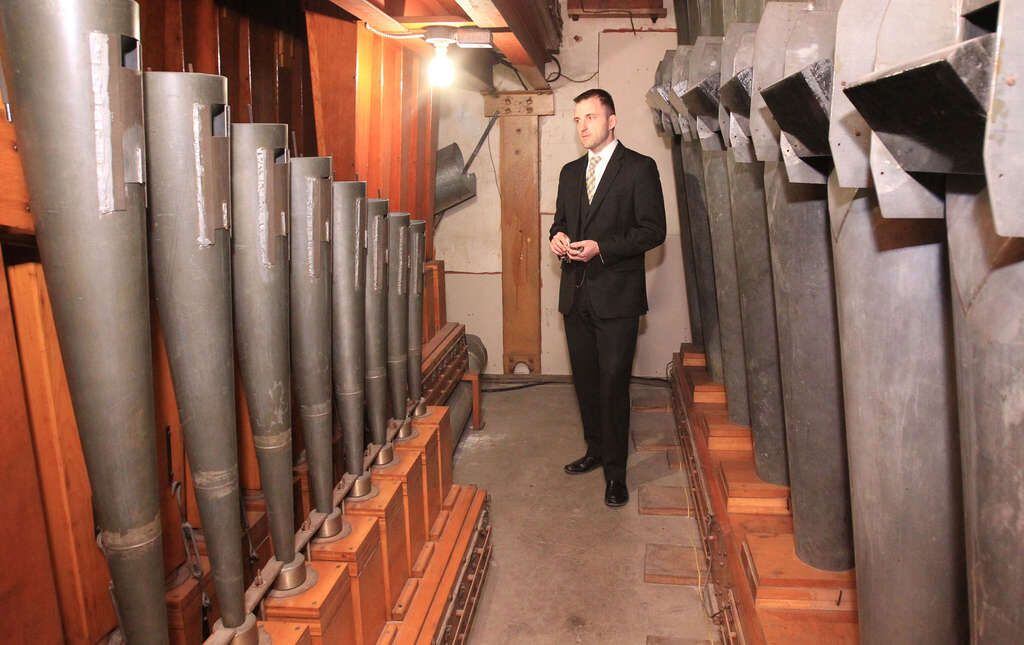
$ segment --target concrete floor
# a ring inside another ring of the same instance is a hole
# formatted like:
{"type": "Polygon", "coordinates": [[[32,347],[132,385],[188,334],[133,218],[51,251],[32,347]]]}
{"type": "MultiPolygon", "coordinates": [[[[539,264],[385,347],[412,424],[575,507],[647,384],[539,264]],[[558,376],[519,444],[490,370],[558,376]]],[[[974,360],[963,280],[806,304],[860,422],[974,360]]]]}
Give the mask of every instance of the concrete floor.
{"type": "MultiPolygon", "coordinates": [[[[577,405],[571,385],[558,384],[484,395],[485,428],[478,432],[467,431],[455,456],[455,482],[477,484],[490,492],[494,548],[492,562],[479,603],[470,641],[476,645],[515,643],[545,644],[549,643],[646,644],[649,636],[672,638],[665,643],[707,642],[712,632],[695,587],[644,583],[643,574],[645,545],[649,543],[696,545],[699,538],[693,518],[638,514],[637,487],[650,483],[668,486],[685,486],[685,473],[670,468],[665,451],[631,453],[627,478],[631,496],[628,506],[613,510],[603,504],[604,480],[600,470],[576,477],[563,473],[563,465],[583,455],[584,449],[577,405]]],[[[650,386],[633,386],[634,400],[652,394],[650,386]]],[[[672,424],[671,412],[642,412],[664,416],[666,424],[672,424]]]]}

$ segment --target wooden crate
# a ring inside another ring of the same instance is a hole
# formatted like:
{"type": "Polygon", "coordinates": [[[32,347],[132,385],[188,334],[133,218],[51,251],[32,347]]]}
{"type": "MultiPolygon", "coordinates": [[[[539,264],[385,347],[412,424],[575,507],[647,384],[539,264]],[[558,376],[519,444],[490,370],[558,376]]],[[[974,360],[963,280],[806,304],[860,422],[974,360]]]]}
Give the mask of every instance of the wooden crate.
{"type": "Polygon", "coordinates": [[[392,614],[392,610],[405,583],[409,576],[410,567],[407,554],[405,519],[405,506],[399,482],[383,480],[375,483],[378,494],[364,501],[351,501],[346,504],[346,514],[352,516],[361,515],[375,518],[379,524],[384,567],[386,610],[390,621],[392,614]]]}
{"type": "Polygon", "coordinates": [[[205,591],[212,603],[208,618],[211,626],[219,617],[219,611],[216,605],[216,596],[213,585],[211,565],[208,558],[201,556],[200,561],[203,576],[201,581],[192,576],[188,576],[181,583],[167,591],[165,595],[168,616],[169,636],[171,645],[200,645],[203,641],[202,596],[205,591]]]}
{"type": "Polygon", "coordinates": [[[424,491],[423,465],[416,452],[403,451],[395,453],[395,457],[390,464],[382,467],[374,467],[372,473],[372,481],[376,483],[382,481],[395,481],[399,483],[404,502],[405,514],[407,557],[410,570],[427,540],[429,527],[426,523],[426,503],[424,491]]]}
{"type": "Polygon", "coordinates": [[[317,579],[313,587],[297,595],[282,597],[269,596],[263,603],[266,622],[280,622],[301,623],[309,626],[312,645],[355,645],[357,641],[349,575],[346,563],[314,561],[308,564],[317,573],[317,579]]]}
{"type": "Polygon", "coordinates": [[[376,517],[352,515],[346,517],[352,531],[342,539],[328,542],[313,541],[311,555],[314,561],[347,562],[350,577],[357,645],[368,645],[375,642],[387,619],[387,606],[383,557],[380,539],[380,529],[376,517]]]}
{"type": "Polygon", "coordinates": [[[774,515],[789,515],[789,487],[766,483],[758,477],[752,461],[724,461],[720,463],[718,473],[720,486],[727,500],[728,513],[750,513],[774,515]]]}
{"type": "Polygon", "coordinates": [[[301,623],[292,623],[280,621],[275,621],[267,622],[261,621],[257,624],[260,631],[268,637],[273,645],[312,645],[312,639],[308,625],[301,623]]]}
{"type": "MultiPolygon", "coordinates": [[[[424,485],[423,491],[425,504],[425,522],[428,527],[432,525],[440,510],[442,501],[445,496],[441,493],[440,459],[438,428],[436,424],[423,423],[419,420],[413,420],[413,426],[416,431],[415,436],[406,441],[395,442],[395,453],[410,452],[418,456],[421,462],[424,485]]],[[[430,412],[424,419],[434,419],[437,415],[437,408],[431,407],[430,412]]]]}

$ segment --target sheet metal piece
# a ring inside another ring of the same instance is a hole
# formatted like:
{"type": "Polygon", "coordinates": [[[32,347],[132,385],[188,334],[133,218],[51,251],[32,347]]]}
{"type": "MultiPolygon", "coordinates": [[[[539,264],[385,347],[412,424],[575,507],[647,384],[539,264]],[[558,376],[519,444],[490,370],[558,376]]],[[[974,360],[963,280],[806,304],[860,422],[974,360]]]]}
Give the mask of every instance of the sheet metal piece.
{"type": "Polygon", "coordinates": [[[146,220],[145,151],[138,5],[128,0],[84,0],[66,3],[13,0],[0,4],[0,18],[3,24],[5,77],[9,84],[16,132],[64,365],[92,491],[96,522],[112,579],[124,635],[131,643],[166,643],[168,639],[155,447],[146,220]]]}
{"type": "Polygon", "coordinates": [[[882,218],[873,189],[840,188],[835,172],[828,188],[840,332],[854,528],[860,634],[864,642],[908,642],[953,643],[966,641],[967,619],[964,589],[965,573],[960,463],[948,267],[943,221],[931,220],[895,220],[882,218]]]}
{"type": "Polygon", "coordinates": [[[288,245],[287,234],[288,210],[288,129],[286,124],[233,124],[231,140],[232,203],[234,220],[232,266],[235,334],[240,371],[249,409],[262,486],[267,501],[270,530],[276,559],[289,564],[295,557],[292,470],[291,384],[288,245]]]}
{"type": "MultiPolygon", "coordinates": [[[[884,70],[956,43],[956,0],[889,0],[876,37],[875,71],[884,70]]],[[[869,155],[873,183],[876,189],[883,216],[889,218],[940,218],[944,216],[944,179],[940,176],[924,173],[909,173],[901,167],[877,134],[872,132],[869,155]]]]}
{"type": "Polygon", "coordinates": [[[998,234],[1009,237],[1024,237],[1024,197],[1020,188],[1024,181],[1024,156],[1020,152],[1024,147],[1024,129],[1021,117],[1024,107],[1021,81],[1024,77],[1024,3],[1007,1],[998,4],[998,40],[995,58],[995,74],[989,103],[983,155],[993,216],[998,234]]]}
{"type": "Polygon", "coordinates": [[[338,181],[333,183],[332,218],[332,300],[334,401],[341,418],[346,472],[357,477],[363,476],[364,435],[365,425],[364,383],[365,373],[365,290],[368,279],[365,274],[365,259],[367,224],[366,183],[357,181],[338,181]]]}
{"type": "Polygon", "coordinates": [[[720,79],[720,65],[722,37],[714,37],[700,36],[693,46],[689,59],[689,65],[687,89],[681,98],[694,122],[702,150],[717,151],[725,150],[718,118],[718,102],[720,79]]]}
{"type": "Polygon", "coordinates": [[[983,174],[982,152],[993,70],[996,34],[989,34],[959,43],[869,75],[848,86],[845,93],[901,167],[908,172],[983,174]]]}
{"type": "Polygon", "coordinates": [[[387,355],[388,381],[390,385],[391,417],[397,420],[404,420],[407,416],[408,392],[408,331],[409,309],[409,214],[392,212],[387,215],[388,246],[387,251],[387,355]]]}
{"type": "Polygon", "coordinates": [[[436,157],[436,168],[434,210],[435,215],[469,199],[476,195],[476,175],[472,173],[466,173],[463,155],[457,143],[453,143],[437,150],[436,157]]]}
{"type": "Polygon", "coordinates": [[[729,25],[722,45],[721,54],[718,117],[721,132],[726,147],[735,148],[733,154],[740,162],[750,162],[754,160],[752,146],[749,142],[749,91],[752,72],[753,39],[756,33],[757,23],[736,23],[729,25]],[[741,113],[740,120],[744,123],[736,133],[732,133],[733,121],[731,114],[730,102],[741,113]],[[746,59],[746,63],[737,68],[737,58],[746,41],[746,48],[742,60],[746,59]],[[729,85],[736,78],[736,83],[729,85]]]}
{"type": "Polygon", "coordinates": [[[961,446],[963,471],[971,641],[975,643],[1014,643],[1024,631],[1024,608],[1018,600],[1024,596],[1024,561],[1021,557],[1021,545],[1024,541],[1024,471],[1020,470],[1024,459],[1024,337],[1020,314],[1024,309],[1024,247],[1021,238],[1002,237],[996,232],[988,192],[981,177],[949,176],[946,219],[952,276],[961,446]]]}
{"type": "Polygon", "coordinates": [[[240,500],[235,402],[234,340],[232,327],[230,209],[230,151],[227,78],[217,75],[148,71],[144,75],[146,106],[146,136],[149,152],[149,198],[153,280],[157,308],[166,345],[189,462],[223,624],[230,628],[241,626],[246,617],[243,594],[242,533],[238,515],[240,500]]]}
{"type": "Polygon", "coordinates": [[[332,163],[331,157],[307,157],[290,159],[290,219],[291,268],[290,275],[291,322],[291,356],[295,395],[305,443],[313,505],[318,512],[329,514],[334,510],[333,495],[334,482],[333,449],[332,359],[330,238],[332,163]]]}
{"type": "Polygon", "coordinates": [[[409,225],[409,289],[408,330],[408,367],[409,397],[411,401],[419,402],[422,396],[422,369],[423,301],[426,223],[422,220],[412,220],[409,225]]]}
{"type": "Polygon", "coordinates": [[[752,91],[750,113],[750,133],[757,160],[767,162],[781,159],[779,140],[780,130],[762,96],[761,91],[785,76],[785,44],[794,25],[796,14],[802,9],[800,4],[788,2],[767,2],[754,39],[752,91]]]}
{"type": "Polygon", "coordinates": [[[777,162],[765,163],[765,183],[778,330],[779,356],[785,411],[786,435],[796,551],[802,561],[815,567],[830,570],[849,569],[853,564],[853,554],[840,356],[826,190],[820,185],[790,183],[777,162]]]}
{"type": "Polygon", "coordinates": [[[385,199],[367,199],[365,315],[366,343],[364,380],[366,389],[367,415],[371,436],[374,443],[382,446],[387,443],[388,395],[387,359],[388,347],[387,312],[388,288],[386,256],[388,244],[388,220],[389,201],[385,199]]]}
{"type": "Polygon", "coordinates": [[[725,152],[704,150],[702,156],[706,193],[708,217],[714,260],[714,267],[721,339],[724,382],[727,392],[729,417],[735,424],[750,425],[750,416],[742,323],[740,306],[735,243],[733,232],[729,179],[725,152]]]}
{"type": "Polygon", "coordinates": [[[870,128],[848,98],[843,90],[858,79],[871,73],[874,69],[875,52],[873,47],[864,45],[876,39],[884,16],[887,3],[879,0],[845,0],[838,10],[833,70],[833,78],[830,117],[828,133],[830,146],[839,185],[846,188],[864,188],[871,185],[871,172],[869,164],[870,128]]]}

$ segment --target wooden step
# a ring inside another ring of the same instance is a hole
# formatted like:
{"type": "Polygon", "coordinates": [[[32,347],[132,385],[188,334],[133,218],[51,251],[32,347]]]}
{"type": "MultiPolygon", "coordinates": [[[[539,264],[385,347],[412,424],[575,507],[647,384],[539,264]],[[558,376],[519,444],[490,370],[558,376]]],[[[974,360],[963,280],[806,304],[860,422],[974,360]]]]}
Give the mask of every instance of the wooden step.
{"type": "Polygon", "coordinates": [[[724,461],[719,464],[718,471],[719,484],[727,501],[727,509],[729,513],[747,513],[784,515],[789,514],[789,487],[767,483],[761,480],[757,475],[752,461],[724,461]]]}
{"type": "Polygon", "coordinates": [[[693,425],[696,431],[700,432],[709,450],[747,452],[752,451],[752,440],[750,427],[731,423],[725,410],[712,409],[700,414],[693,415],[693,425]]]}
{"type": "Polygon", "coordinates": [[[844,612],[855,615],[857,609],[855,576],[852,570],[836,572],[817,569],[801,561],[796,555],[794,539],[791,534],[752,534],[746,534],[741,555],[745,571],[750,582],[758,609],[816,610],[821,611],[844,612]]]}

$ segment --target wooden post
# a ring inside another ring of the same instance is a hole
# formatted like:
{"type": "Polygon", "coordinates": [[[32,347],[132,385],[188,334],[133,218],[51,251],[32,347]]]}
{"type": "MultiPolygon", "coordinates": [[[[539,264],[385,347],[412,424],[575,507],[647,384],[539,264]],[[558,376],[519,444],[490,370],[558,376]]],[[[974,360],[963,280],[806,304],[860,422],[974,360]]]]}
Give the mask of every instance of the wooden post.
{"type": "Polygon", "coordinates": [[[555,114],[552,93],[512,92],[485,97],[485,116],[500,115],[501,157],[499,177],[501,201],[502,297],[503,311],[503,364],[505,373],[512,373],[519,362],[525,364],[534,375],[541,372],[540,300],[539,191],[539,116],[555,114]]]}

